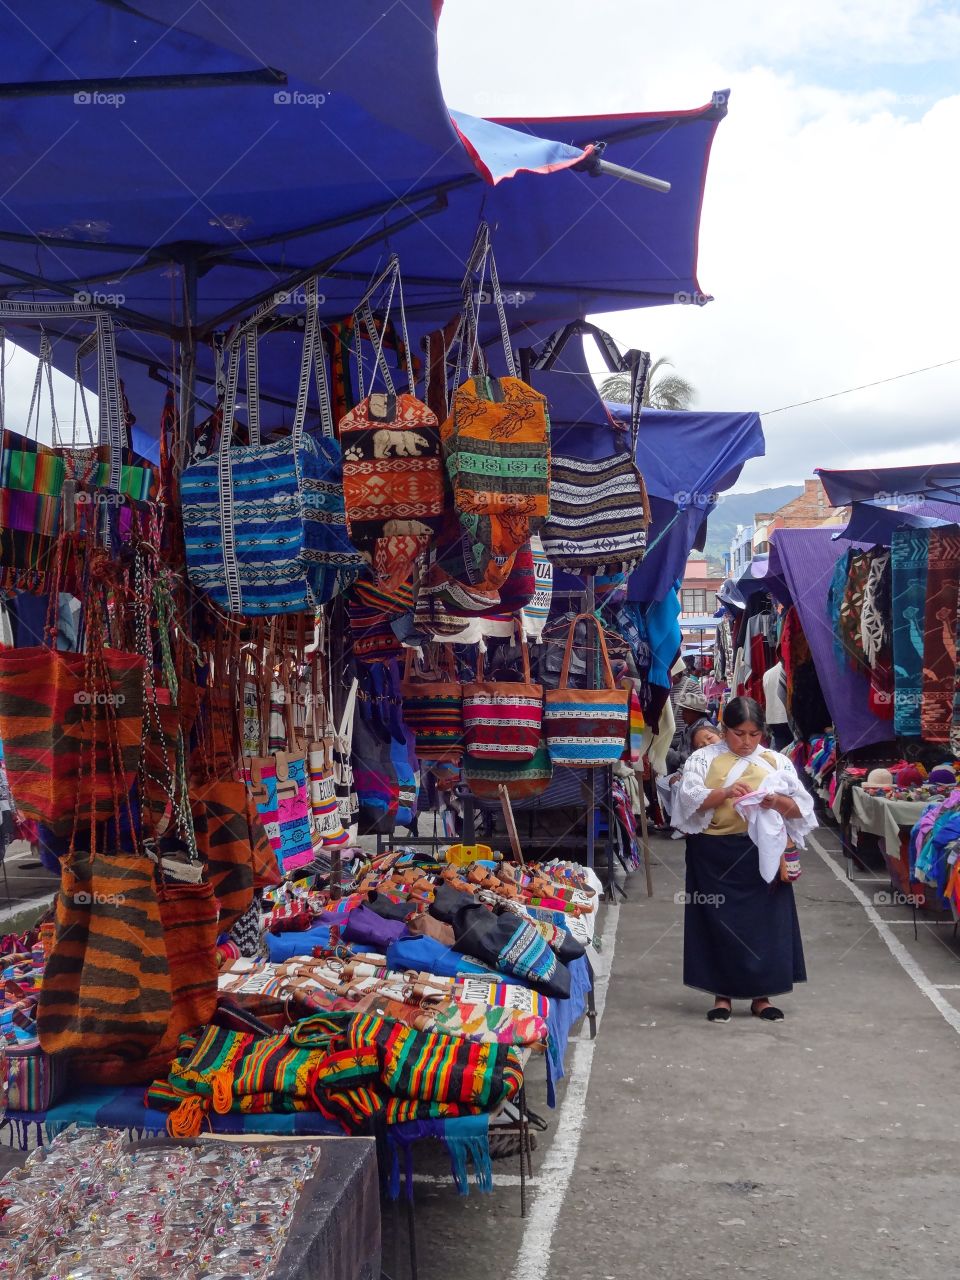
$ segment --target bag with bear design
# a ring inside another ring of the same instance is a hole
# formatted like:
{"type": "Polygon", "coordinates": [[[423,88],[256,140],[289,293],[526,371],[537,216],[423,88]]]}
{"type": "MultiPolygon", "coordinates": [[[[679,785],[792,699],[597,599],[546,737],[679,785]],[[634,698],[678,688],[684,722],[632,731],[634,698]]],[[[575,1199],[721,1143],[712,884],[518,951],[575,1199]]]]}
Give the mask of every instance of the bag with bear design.
{"type": "Polygon", "coordinates": [[[343,485],[348,524],[353,542],[370,563],[375,583],[390,590],[407,580],[415,562],[426,549],[444,514],[444,488],[437,416],[416,396],[397,259],[395,255],[364,297],[355,313],[356,324],[365,326],[375,353],[375,373],[379,371],[386,389],[365,395],[362,359],[358,343],[358,404],[341,419],[339,428],[343,457],[343,485]],[[405,370],[409,391],[398,393],[382,349],[387,318],[395,293],[399,296],[405,370]],[[387,290],[382,323],[378,327],[369,300],[380,288],[387,290]]]}

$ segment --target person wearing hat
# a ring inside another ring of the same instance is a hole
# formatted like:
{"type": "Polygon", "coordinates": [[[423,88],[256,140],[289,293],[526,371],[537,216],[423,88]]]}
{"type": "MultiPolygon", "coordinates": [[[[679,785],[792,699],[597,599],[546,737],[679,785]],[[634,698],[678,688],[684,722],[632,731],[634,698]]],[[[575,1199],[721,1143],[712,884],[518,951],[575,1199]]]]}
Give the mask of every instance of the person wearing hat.
{"type": "Polygon", "coordinates": [[[692,752],[673,798],[672,825],[686,836],[686,879],[683,984],[714,995],[714,1007],[706,1014],[709,1022],[729,1023],[733,999],[749,999],[752,1015],[765,1021],[782,1021],[783,1012],[771,1004],[770,996],[791,992],[794,983],[807,979],[792,882],[779,875],[780,853],[789,838],[802,848],[805,835],[816,827],[812,801],[788,758],[763,745],[767,730],[762,708],[750,697],[737,697],[729,702],[723,712],[723,740],[692,752]]]}
{"type": "Polygon", "coordinates": [[[707,704],[699,685],[695,680],[689,679],[677,695],[675,703],[675,711],[677,722],[677,729],[667,754],[666,760],[669,775],[681,768],[692,751],[691,738],[693,728],[709,716],[707,704]]]}

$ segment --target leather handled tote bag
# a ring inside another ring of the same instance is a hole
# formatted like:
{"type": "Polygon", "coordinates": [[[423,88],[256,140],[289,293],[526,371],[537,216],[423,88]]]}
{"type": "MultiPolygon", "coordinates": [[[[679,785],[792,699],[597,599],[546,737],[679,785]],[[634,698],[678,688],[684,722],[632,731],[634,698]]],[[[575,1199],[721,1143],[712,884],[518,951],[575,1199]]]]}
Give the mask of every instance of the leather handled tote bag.
{"type": "Polygon", "coordinates": [[[630,697],[629,690],[616,687],[601,625],[592,613],[584,613],[573,619],[569,627],[559,685],[556,689],[547,691],[544,718],[545,733],[551,757],[555,765],[582,767],[597,767],[613,763],[620,759],[625,747],[629,721],[630,697]],[[581,621],[596,628],[604,687],[597,689],[574,689],[569,686],[570,667],[576,624],[581,621]]]}

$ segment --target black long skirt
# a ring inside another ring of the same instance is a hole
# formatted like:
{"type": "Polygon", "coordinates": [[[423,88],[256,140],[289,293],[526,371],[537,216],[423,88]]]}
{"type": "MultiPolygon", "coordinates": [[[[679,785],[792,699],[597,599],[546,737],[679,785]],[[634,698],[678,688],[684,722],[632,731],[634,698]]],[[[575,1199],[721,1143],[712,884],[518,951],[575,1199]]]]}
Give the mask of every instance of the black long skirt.
{"type": "Polygon", "coordinates": [[[794,983],[807,980],[793,885],[776,879],[768,885],[760,875],[757,848],[747,835],[729,836],[697,835],[686,839],[686,899],[684,921],[684,984],[709,993],[739,999],[751,999],[790,992],[794,983]]]}

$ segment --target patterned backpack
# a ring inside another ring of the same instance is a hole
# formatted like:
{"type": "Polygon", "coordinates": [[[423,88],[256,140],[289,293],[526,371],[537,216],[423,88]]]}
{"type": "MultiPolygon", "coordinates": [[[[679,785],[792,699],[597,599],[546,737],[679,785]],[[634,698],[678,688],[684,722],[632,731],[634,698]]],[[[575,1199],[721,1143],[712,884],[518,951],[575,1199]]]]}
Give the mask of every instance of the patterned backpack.
{"type": "Polygon", "coordinates": [[[427,548],[444,512],[444,492],[437,417],[416,395],[397,259],[395,255],[361,302],[354,318],[366,327],[386,390],[364,395],[362,354],[357,355],[359,402],[340,420],[339,429],[344,461],[343,482],[348,523],[352,539],[371,565],[375,583],[390,589],[406,581],[415,562],[427,548]],[[386,320],[395,291],[399,292],[404,361],[409,391],[397,393],[383,350],[386,320]],[[388,289],[383,322],[378,330],[368,299],[383,285],[388,289]]]}
{"type": "Polygon", "coordinates": [[[550,426],[545,397],[518,378],[487,224],[482,224],[469,261],[463,292],[463,314],[455,382],[459,384],[460,371],[465,362],[470,376],[453,393],[452,409],[441,429],[444,457],[458,515],[471,540],[474,557],[484,573],[483,585],[499,587],[510,573],[510,558],[540,529],[549,513],[550,426]],[[490,378],[483,361],[473,289],[475,276],[480,278],[481,292],[488,264],[492,294],[499,318],[508,377],[490,378]]]}

